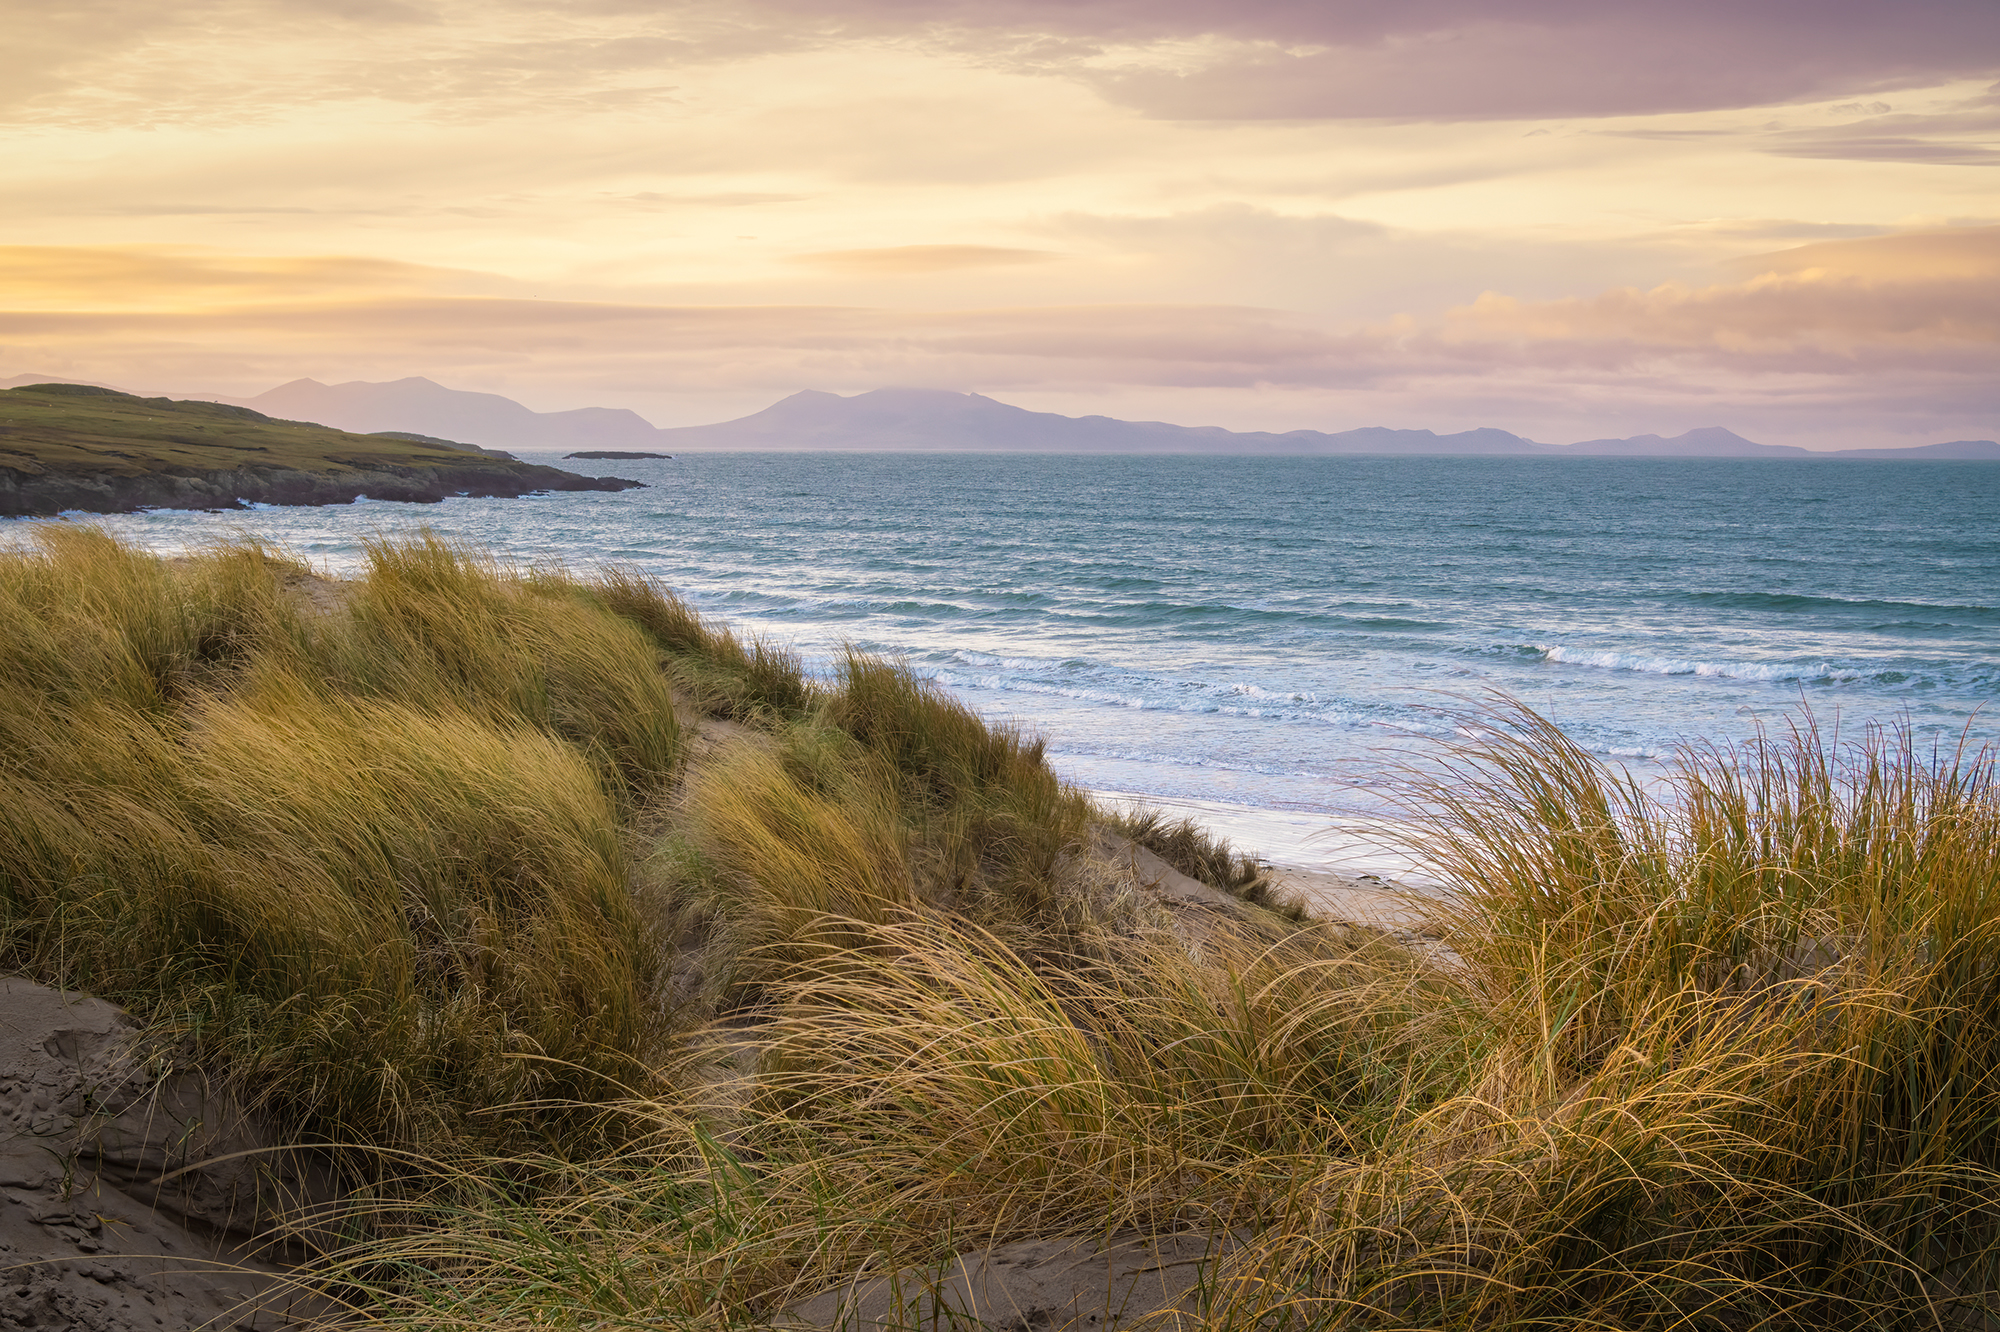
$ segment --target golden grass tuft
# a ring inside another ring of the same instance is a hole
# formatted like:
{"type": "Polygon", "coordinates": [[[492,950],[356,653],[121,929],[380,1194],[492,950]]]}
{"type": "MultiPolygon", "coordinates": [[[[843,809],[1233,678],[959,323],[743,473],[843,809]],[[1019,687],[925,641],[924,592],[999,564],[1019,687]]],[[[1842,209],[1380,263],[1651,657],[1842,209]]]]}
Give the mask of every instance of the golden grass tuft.
{"type": "Polygon", "coordinates": [[[531,1099],[594,1099],[645,1077],[647,942],[628,887],[627,810],[674,775],[678,742],[670,695],[645,638],[562,579],[522,580],[432,538],[371,547],[371,571],[334,614],[308,614],[290,587],[305,571],[273,551],[236,543],[170,563],[123,548],[92,528],[31,528],[32,546],[0,557],[0,941],[6,964],[36,977],[94,991],[189,1033],[294,1128],[322,1138],[432,1148],[466,1133],[503,1140],[535,1119],[480,1117],[490,1109],[531,1099]]]}
{"type": "Polygon", "coordinates": [[[707,714],[744,722],[795,719],[817,702],[818,692],[802,673],[796,653],[754,636],[747,645],[725,626],[707,621],[661,583],[628,566],[613,566],[599,572],[595,588],[605,607],[639,625],[666,654],[673,680],[707,714]]]}
{"type": "Polygon", "coordinates": [[[313,669],[345,692],[449,708],[505,725],[525,723],[544,729],[590,755],[638,795],[659,788],[672,774],[679,746],[670,686],[644,633],[623,619],[603,613],[589,591],[561,573],[506,574],[490,556],[424,535],[406,543],[374,541],[368,545],[369,570],[342,619],[308,646],[313,669]]]}
{"type": "Polygon", "coordinates": [[[1077,845],[1091,812],[1087,799],[1058,780],[1045,761],[1042,742],[1007,726],[992,726],[906,666],[848,652],[841,665],[840,687],[828,700],[828,720],[860,745],[878,782],[887,788],[917,837],[915,853],[926,900],[953,906],[976,919],[1052,919],[1065,908],[1052,890],[1060,858],[1077,845]]]}

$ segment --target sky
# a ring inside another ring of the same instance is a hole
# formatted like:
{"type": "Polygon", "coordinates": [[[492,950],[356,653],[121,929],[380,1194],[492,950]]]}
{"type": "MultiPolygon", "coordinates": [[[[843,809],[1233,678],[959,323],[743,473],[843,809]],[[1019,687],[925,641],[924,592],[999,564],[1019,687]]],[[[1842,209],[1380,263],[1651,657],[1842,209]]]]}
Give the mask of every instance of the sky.
{"type": "Polygon", "coordinates": [[[1255,429],[1497,426],[1552,443],[1721,424],[1760,441],[1830,449],[2000,437],[2000,5],[1991,0],[1368,0],[891,0],[524,4],[509,0],[0,0],[0,377],[49,374],[180,396],[251,395],[294,378],[385,380],[417,375],[551,409],[628,406],[661,426],[730,419],[806,387],[848,394],[896,384],[974,391],[1039,410],[1255,429]]]}

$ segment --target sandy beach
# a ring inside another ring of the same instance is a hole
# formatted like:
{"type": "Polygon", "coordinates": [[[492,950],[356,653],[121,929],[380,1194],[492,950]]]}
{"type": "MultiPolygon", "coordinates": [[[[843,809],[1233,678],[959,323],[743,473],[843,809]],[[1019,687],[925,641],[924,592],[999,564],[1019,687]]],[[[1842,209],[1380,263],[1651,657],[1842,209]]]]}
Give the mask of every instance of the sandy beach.
{"type": "Polygon", "coordinates": [[[1092,796],[1107,807],[1143,806],[1158,809],[1175,819],[1190,818],[1272,867],[1279,898],[1300,900],[1316,916],[1398,932],[1422,932],[1426,924],[1425,899],[1437,897],[1442,888],[1417,860],[1397,847],[1398,830],[1392,820],[1337,819],[1322,813],[1263,808],[1226,802],[1166,798],[1121,791],[1093,790],[1092,796]]]}

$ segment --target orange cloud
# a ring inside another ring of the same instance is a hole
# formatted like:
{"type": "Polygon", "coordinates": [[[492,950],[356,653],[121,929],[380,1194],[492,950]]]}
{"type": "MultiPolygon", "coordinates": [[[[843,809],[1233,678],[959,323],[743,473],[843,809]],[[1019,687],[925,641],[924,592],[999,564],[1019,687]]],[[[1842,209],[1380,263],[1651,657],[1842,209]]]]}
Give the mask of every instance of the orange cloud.
{"type": "Polygon", "coordinates": [[[1597,364],[1630,363],[1669,356],[1726,365],[1734,371],[1878,373],[1917,364],[1944,371],[2000,371],[2000,228],[1987,227],[1821,243],[1739,262],[1744,281],[1700,287],[1674,282],[1646,290],[1622,287],[1584,298],[1529,303],[1492,292],[1447,313],[1437,336],[1442,344],[1466,352],[1505,345],[1550,364],[1571,358],[1597,364]]]}
{"type": "Polygon", "coordinates": [[[1734,261],[1729,266],[1749,278],[1770,274],[1797,274],[1811,270],[1874,281],[1982,279],[2000,276],[2000,226],[1919,231],[1857,240],[1824,241],[1734,261]]]}
{"type": "Polygon", "coordinates": [[[143,246],[0,246],[0,301],[10,311],[182,311],[280,303],[332,304],[421,291],[496,285],[485,275],[385,260],[347,256],[249,256],[193,247],[143,246]]]}

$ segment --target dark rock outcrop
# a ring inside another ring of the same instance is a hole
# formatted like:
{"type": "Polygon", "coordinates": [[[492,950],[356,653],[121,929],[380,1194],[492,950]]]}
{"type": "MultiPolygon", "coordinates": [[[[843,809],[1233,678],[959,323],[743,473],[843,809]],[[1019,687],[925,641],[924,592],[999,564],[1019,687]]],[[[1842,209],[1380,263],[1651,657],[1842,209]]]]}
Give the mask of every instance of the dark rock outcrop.
{"type": "Polygon", "coordinates": [[[286,468],[246,466],[231,470],[129,474],[60,472],[37,467],[0,465],[0,517],[50,516],[67,511],[119,513],[149,508],[206,509],[242,508],[257,503],[280,505],[326,505],[350,503],[363,495],[372,500],[433,503],[451,496],[514,497],[537,492],[616,491],[643,487],[642,482],[610,477],[585,477],[555,467],[497,461],[456,467],[416,468],[365,466],[325,473],[286,468]]]}

